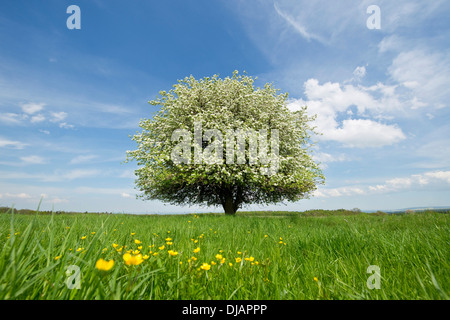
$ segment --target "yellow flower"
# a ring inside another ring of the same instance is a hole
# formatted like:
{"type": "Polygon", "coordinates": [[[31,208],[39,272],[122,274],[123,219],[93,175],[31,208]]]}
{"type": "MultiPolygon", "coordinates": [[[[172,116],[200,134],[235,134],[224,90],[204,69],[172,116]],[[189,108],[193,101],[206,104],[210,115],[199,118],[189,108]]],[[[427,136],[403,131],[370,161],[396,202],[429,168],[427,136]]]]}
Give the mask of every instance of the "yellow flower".
{"type": "Polygon", "coordinates": [[[314,281],[318,282],[318,278],[316,277],[313,278],[314,281]]]}
{"type": "Polygon", "coordinates": [[[134,232],[130,234],[132,235],[132,236],[136,234],[134,232]]]}
{"type": "Polygon", "coordinates": [[[189,263],[192,261],[189,259],[186,261],[189,263]]]}
{"type": "Polygon", "coordinates": [[[283,240],[281,236],[279,239],[282,240],[283,240]]]}
{"type": "Polygon", "coordinates": [[[79,248],[75,251],[79,252],[83,250],[85,248],[79,248]]]}
{"type": "Polygon", "coordinates": [[[230,262],[228,265],[231,267],[234,265],[230,262]]]}
{"type": "Polygon", "coordinates": [[[238,263],[242,261],[243,260],[239,257],[237,258],[235,258],[236,263],[238,263]]]}
{"type": "Polygon", "coordinates": [[[207,263],[203,263],[201,267],[199,267],[203,270],[206,270],[204,271],[210,270],[211,266],[207,263]]]}
{"type": "Polygon", "coordinates": [[[166,242],[167,245],[172,245],[174,243],[172,242],[166,242]]]}
{"type": "Polygon", "coordinates": [[[132,255],[129,253],[127,253],[123,255],[123,258],[126,264],[129,265],[138,265],[142,263],[143,261],[142,255],[140,254],[136,255],[132,255]]]}
{"type": "Polygon", "coordinates": [[[139,246],[137,247],[139,251],[140,250],[142,249],[142,246],[139,246]]]}
{"type": "Polygon", "coordinates": [[[117,252],[121,252],[123,248],[123,246],[117,249],[116,250],[117,252]]]}
{"type": "Polygon", "coordinates": [[[117,246],[119,245],[114,243],[111,245],[115,248],[119,247],[117,246]]]}
{"type": "Polygon", "coordinates": [[[239,251],[236,253],[239,254],[239,255],[243,253],[239,251]]]}
{"type": "Polygon", "coordinates": [[[169,237],[164,240],[166,241],[170,241],[168,242],[172,241],[172,238],[169,237]]]}
{"type": "Polygon", "coordinates": [[[102,271],[106,271],[110,270],[113,266],[114,264],[114,260],[107,261],[101,258],[96,263],[96,267],[97,269],[102,271]]]}
{"type": "Polygon", "coordinates": [[[192,256],[191,259],[192,261],[196,261],[198,259],[194,256],[192,256]]]}
{"type": "Polygon", "coordinates": [[[225,263],[225,258],[223,258],[220,262],[221,264],[225,263]]]}
{"type": "Polygon", "coordinates": [[[134,250],[133,253],[135,255],[139,254],[141,252],[138,250],[134,250]]]}
{"type": "Polygon", "coordinates": [[[182,265],[182,263],[184,262],[180,261],[179,264],[182,265]]]}
{"type": "Polygon", "coordinates": [[[134,243],[135,241],[135,244],[140,244],[143,242],[139,241],[141,240],[135,239],[134,243]]]}
{"type": "Polygon", "coordinates": [[[56,260],[60,259],[62,256],[63,255],[58,255],[60,256],[56,256],[55,259],[56,260]]]}
{"type": "Polygon", "coordinates": [[[158,252],[156,252],[152,254],[154,255],[152,256],[157,256],[158,254],[158,252]]]}
{"type": "Polygon", "coordinates": [[[178,252],[177,251],[169,250],[168,251],[169,255],[174,256],[178,255],[178,252]]]}
{"type": "Polygon", "coordinates": [[[198,240],[194,240],[194,243],[198,243],[198,240]]]}
{"type": "Polygon", "coordinates": [[[223,258],[221,254],[218,254],[214,257],[218,260],[221,260],[223,258]]]}
{"type": "Polygon", "coordinates": [[[279,241],[279,244],[283,244],[283,241],[279,241]]]}
{"type": "Polygon", "coordinates": [[[189,223],[191,223],[190,219],[188,222],[189,223]]]}
{"type": "Polygon", "coordinates": [[[82,236],[81,238],[82,240],[86,239],[87,236],[82,236]]]}
{"type": "Polygon", "coordinates": [[[264,235],[264,238],[267,238],[268,236],[269,235],[264,235]]]}
{"type": "Polygon", "coordinates": [[[95,235],[96,232],[91,232],[92,235],[95,235]]]}
{"type": "Polygon", "coordinates": [[[198,247],[192,251],[195,253],[198,253],[200,251],[200,247],[198,247]]]}
{"type": "Polygon", "coordinates": [[[216,262],[212,261],[211,260],[211,265],[216,265],[216,262]]]}
{"type": "Polygon", "coordinates": [[[142,258],[145,260],[149,259],[149,255],[144,255],[142,258]]]}
{"type": "Polygon", "coordinates": [[[165,246],[163,244],[160,248],[159,246],[159,250],[164,250],[165,246]]]}

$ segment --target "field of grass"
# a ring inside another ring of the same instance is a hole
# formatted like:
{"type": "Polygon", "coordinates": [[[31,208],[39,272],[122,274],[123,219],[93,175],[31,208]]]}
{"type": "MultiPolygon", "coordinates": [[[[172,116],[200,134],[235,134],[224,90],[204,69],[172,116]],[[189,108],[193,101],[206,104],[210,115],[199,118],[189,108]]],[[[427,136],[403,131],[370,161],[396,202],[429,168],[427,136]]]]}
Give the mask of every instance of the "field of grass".
{"type": "Polygon", "coordinates": [[[398,215],[356,213],[352,214],[244,214],[233,217],[218,215],[190,215],[148,216],[113,214],[14,214],[0,213],[0,299],[205,299],[423,299],[449,299],[450,285],[449,247],[450,243],[449,215],[444,213],[421,213],[398,215]],[[368,289],[367,280],[372,274],[366,271],[370,265],[379,266],[381,275],[380,289],[368,289]],[[96,264],[101,259],[114,262],[96,264]]]}

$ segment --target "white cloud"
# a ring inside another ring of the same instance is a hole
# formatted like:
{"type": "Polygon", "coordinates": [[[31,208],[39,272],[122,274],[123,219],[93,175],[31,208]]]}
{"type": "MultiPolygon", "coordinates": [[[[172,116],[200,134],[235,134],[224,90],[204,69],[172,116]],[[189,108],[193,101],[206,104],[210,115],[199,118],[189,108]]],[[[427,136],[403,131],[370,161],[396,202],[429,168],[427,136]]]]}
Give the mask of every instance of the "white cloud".
{"type": "Polygon", "coordinates": [[[369,87],[349,85],[328,82],[321,85],[317,79],[309,79],[304,84],[307,100],[300,99],[288,101],[288,109],[297,110],[302,106],[307,105],[309,115],[317,115],[315,122],[318,131],[324,134],[317,139],[342,142],[347,147],[361,148],[370,147],[380,147],[396,143],[406,138],[401,129],[395,125],[385,124],[369,119],[345,119],[340,124],[337,120],[339,114],[344,112],[349,116],[353,116],[354,112],[349,109],[354,106],[358,115],[364,117],[370,115],[376,118],[384,118],[387,111],[394,112],[403,108],[395,93],[395,87],[379,84],[369,87]]]}
{"type": "Polygon", "coordinates": [[[294,30],[304,38],[309,41],[312,39],[317,40],[321,42],[325,41],[320,37],[312,33],[308,32],[304,26],[300,24],[300,22],[296,19],[292,17],[288,14],[279,9],[278,5],[274,1],[274,8],[280,17],[282,17],[289,25],[293,27],[294,30]]]}
{"type": "Polygon", "coordinates": [[[70,129],[74,128],[74,125],[68,124],[65,122],[63,122],[59,124],[60,129],[61,128],[70,129]]]}
{"type": "Polygon", "coordinates": [[[125,192],[121,193],[121,196],[124,198],[131,198],[131,195],[127,193],[123,193],[125,192]]]}
{"type": "Polygon", "coordinates": [[[413,108],[423,107],[429,105],[440,108],[444,106],[448,106],[448,100],[450,96],[450,86],[448,85],[450,77],[450,53],[436,52],[424,49],[417,49],[398,53],[388,70],[391,79],[401,84],[411,91],[409,94],[413,108]]]}
{"type": "Polygon", "coordinates": [[[1,113],[0,116],[0,122],[2,122],[8,124],[21,124],[23,120],[27,118],[29,116],[12,113],[1,113]]]}
{"type": "Polygon", "coordinates": [[[366,74],[366,68],[363,66],[357,66],[353,72],[353,74],[357,80],[361,80],[366,74]]]}
{"type": "Polygon", "coordinates": [[[52,122],[61,122],[65,120],[68,114],[65,112],[51,112],[51,117],[53,117],[49,120],[52,122]]]}
{"type": "Polygon", "coordinates": [[[24,163],[31,164],[45,164],[46,162],[47,161],[43,158],[39,156],[33,155],[29,156],[21,157],[20,158],[24,163]]]}
{"type": "Polygon", "coordinates": [[[89,162],[89,161],[99,157],[96,155],[80,155],[78,156],[77,156],[70,161],[69,164],[77,164],[89,162]]]}
{"type": "Polygon", "coordinates": [[[5,197],[8,198],[26,199],[28,199],[32,198],[32,196],[26,193],[19,193],[15,194],[9,193],[5,193],[5,197]]]}
{"type": "Polygon", "coordinates": [[[75,170],[65,171],[61,170],[57,170],[52,173],[32,173],[4,171],[0,172],[0,179],[10,180],[29,179],[34,179],[46,182],[56,182],[70,180],[81,179],[86,178],[90,178],[101,175],[101,171],[93,169],[79,169],[75,170]]]}
{"type": "Polygon", "coordinates": [[[45,105],[44,103],[28,103],[23,105],[22,104],[22,109],[25,113],[29,114],[33,114],[42,110],[45,105]]]}
{"type": "MultiPolygon", "coordinates": [[[[436,186],[443,183],[450,184],[450,171],[431,171],[420,174],[414,174],[407,177],[397,177],[386,180],[384,183],[380,184],[365,186],[347,186],[336,188],[319,188],[312,194],[316,197],[321,198],[338,197],[345,196],[366,195],[384,193],[390,193],[413,189],[422,188],[429,186],[436,186]]],[[[448,185],[443,186],[448,189],[448,185]]]]}
{"type": "Polygon", "coordinates": [[[23,148],[28,145],[26,144],[18,141],[14,141],[10,140],[0,137],[0,148],[3,147],[7,147],[17,149],[23,149],[23,148]]]}
{"type": "Polygon", "coordinates": [[[37,115],[31,117],[30,122],[33,123],[38,123],[46,120],[45,116],[41,114],[37,114],[37,115]]]}
{"type": "Polygon", "coordinates": [[[357,120],[349,119],[351,120],[343,120],[343,126],[330,131],[328,139],[343,143],[345,146],[354,148],[381,147],[387,145],[391,145],[405,139],[406,138],[401,129],[400,129],[394,125],[386,125],[370,120],[357,119],[357,120]]]}

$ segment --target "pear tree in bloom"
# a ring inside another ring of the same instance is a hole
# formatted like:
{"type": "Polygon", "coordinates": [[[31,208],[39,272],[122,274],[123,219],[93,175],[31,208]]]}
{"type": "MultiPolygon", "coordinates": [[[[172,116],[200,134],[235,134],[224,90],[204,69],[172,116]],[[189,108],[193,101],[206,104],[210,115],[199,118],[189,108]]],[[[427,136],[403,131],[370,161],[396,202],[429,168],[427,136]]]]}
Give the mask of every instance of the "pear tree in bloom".
{"type": "Polygon", "coordinates": [[[261,88],[254,86],[255,79],[246,75],[240,75],[235,71],[232,77],[220,78],[216,75],[198,80],[191,76],[177,82],[170,91],[160,91],[158,97],[148,103],[161,108],[151,119],[140,119],[141,130],[131,138],[137,143],[137,150],[127,151],[127,161],[136,160],[139,168],[135,171],[137,188],[142,192],[139,196],[148,200],[160,200],[171,204],[184,205],[222,206],[226,214],[235,214],[238,209],[251,204],[267,204],[289,201],[293,202],[310,196],[318,184],[323,183],[324,177],[317,163],[313,162],[311,135],[314,131],[310,123],[314,119],[306,114],[306,107],[292,113],[286,106],[288,95],[268,84],[261,88]]]}

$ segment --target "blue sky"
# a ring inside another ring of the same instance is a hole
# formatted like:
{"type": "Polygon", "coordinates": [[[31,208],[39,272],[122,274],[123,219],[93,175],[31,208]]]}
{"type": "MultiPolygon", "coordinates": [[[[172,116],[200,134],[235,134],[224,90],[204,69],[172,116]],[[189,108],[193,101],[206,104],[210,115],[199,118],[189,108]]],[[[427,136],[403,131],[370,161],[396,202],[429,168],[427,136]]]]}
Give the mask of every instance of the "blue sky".
{"type": "Polygon", "coordinates": [[[326,184],[319,187],[312,198],[294,203],[247,207],[256,210],[292,210],[354,208],[382,210],[421,206],[450,206],[450,102],[450,3],[445,1],[221,1],[17,1],[0,2],[0,205],[35,209],[42,197],[41,209],[143,213],[168,213],[218,211],[222,209],[172,206],[156,201],[143,201],[135,198],[134,177],[135,163],[123,163],[127,151],[137,147],[128,137],[139,130],[139,118],[150,118],[156,109],[148,104],[160,90],[169,90],[176,81],[190,75],[197,78],[218,74],[222,77],[230,76],[234,69],[258,77],[257,84],[272,83],[284,92],[289,92],[289,107],[293,110],[307,104],[310,114],[318,114],[315,124],[322,135],[316,137],[315,158],[320,161],[326,177],[326,184]],[[66,25],[68,5],[77,4],[81,10],[81,29],[69,30],[66,25]],[[380,29],[369,29],[366,23],[371,14],[366,11],[371,4],[380,7],[380,29]]]}

